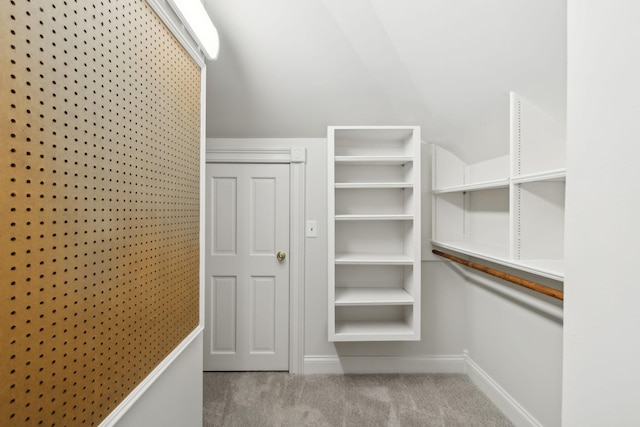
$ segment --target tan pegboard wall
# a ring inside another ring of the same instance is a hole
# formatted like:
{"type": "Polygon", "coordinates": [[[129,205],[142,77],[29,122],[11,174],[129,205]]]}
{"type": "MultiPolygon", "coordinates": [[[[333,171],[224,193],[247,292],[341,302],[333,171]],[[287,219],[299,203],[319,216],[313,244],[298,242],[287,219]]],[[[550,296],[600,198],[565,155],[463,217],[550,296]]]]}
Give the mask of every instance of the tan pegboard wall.
{"type": "Polygon", "coordinates": [[[0,357],[0,426],[98,425],[197,325],[199,317],[199,205],[200,69],[143,0],[3,0],[0,9],[0,357]]]}

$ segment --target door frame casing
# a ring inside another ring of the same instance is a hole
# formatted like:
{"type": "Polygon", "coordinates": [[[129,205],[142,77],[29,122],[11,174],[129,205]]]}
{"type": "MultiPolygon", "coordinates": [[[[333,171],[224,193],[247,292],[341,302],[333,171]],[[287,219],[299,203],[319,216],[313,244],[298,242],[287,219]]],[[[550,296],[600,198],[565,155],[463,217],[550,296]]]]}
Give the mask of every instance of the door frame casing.
{"type": "Polygon", "coordinates": [[[289,194],[290,206],[289,237],[290,241],[289,258],[290,263],[289,298],[289,372],[293,374],[303,374],[304,342],[304,282],[305,237],[304,233],[305,199],[306,148],[298,147],[258,147],[252,148],[242,147],[216,146],[214,141],[208,139],[205,159],[207,164],[224,163],[256,163],[289,164],[290,182],[289,194]]]}

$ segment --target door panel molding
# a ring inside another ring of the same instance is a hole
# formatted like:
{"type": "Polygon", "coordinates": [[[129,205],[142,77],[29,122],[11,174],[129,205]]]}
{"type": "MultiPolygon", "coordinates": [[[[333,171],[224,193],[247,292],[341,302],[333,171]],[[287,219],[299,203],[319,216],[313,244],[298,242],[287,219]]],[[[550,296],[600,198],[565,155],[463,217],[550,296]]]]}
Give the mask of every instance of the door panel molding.
{"type": "Polygon", "coordinates": [[[305,240],[304,234],[306,170],[306,149],[298,147],[283,147],[282,141],[278,141],[278,147],[257,147],[253,148],[239,147],[216,147],[214,141],[207,141],[206,156],[206,163],[288,163],[290,175],[290,233],[290,241],[288,258],[290,270],[289,321],[289,372],[295,374],[303,374],[304,360],[304,276],[305,272],[304,261],[305,240]]]}
{"type": "Polygon", "coordinates": [[[235,337],[236,323],[237,278],[232,276],[214,276],[210,278],[209,286],[211,286],[211,290],[210,294],[211,302],[210,306],[214,308],[213,312],[208,315],[214,317],[209,321],[208,325],[213,327],[207,333],[211,334],[210,342],[212,347],[208,350],[211,354],[236,354],[236,335],[235,337]]]}

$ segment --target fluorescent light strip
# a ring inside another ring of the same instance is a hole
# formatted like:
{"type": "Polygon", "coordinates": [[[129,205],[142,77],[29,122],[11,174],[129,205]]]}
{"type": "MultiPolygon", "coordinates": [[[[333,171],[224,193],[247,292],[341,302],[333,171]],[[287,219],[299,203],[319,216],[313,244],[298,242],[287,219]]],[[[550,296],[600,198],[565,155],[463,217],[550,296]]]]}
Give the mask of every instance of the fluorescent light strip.
{"type": "Polygon", "coordinates": [[[216,60],[219,52],[219,37],[216,29],[209,17],[203,4],[198,0],[167,0],[169,4],[176,13],[191,35],[193,37],[208,60],[216,60]]]}

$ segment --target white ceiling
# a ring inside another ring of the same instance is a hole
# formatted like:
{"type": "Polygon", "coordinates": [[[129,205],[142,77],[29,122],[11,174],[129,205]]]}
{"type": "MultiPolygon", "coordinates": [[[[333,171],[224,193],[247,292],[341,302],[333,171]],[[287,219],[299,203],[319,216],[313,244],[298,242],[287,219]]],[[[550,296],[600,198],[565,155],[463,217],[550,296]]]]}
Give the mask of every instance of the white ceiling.
{"type": "Polygon", "coordinates": [[[325,137],[327,125],[417,124],[422,126],[423,140],[448,147],[470,163],[508,153],[508,92],[512,90],[520,93],[560,122],[564,122],[566,83],[566,0],[203,0],[220,33],[221,49],[218,60],[208,64],[207,87],[207,137],[325,137]]]}

